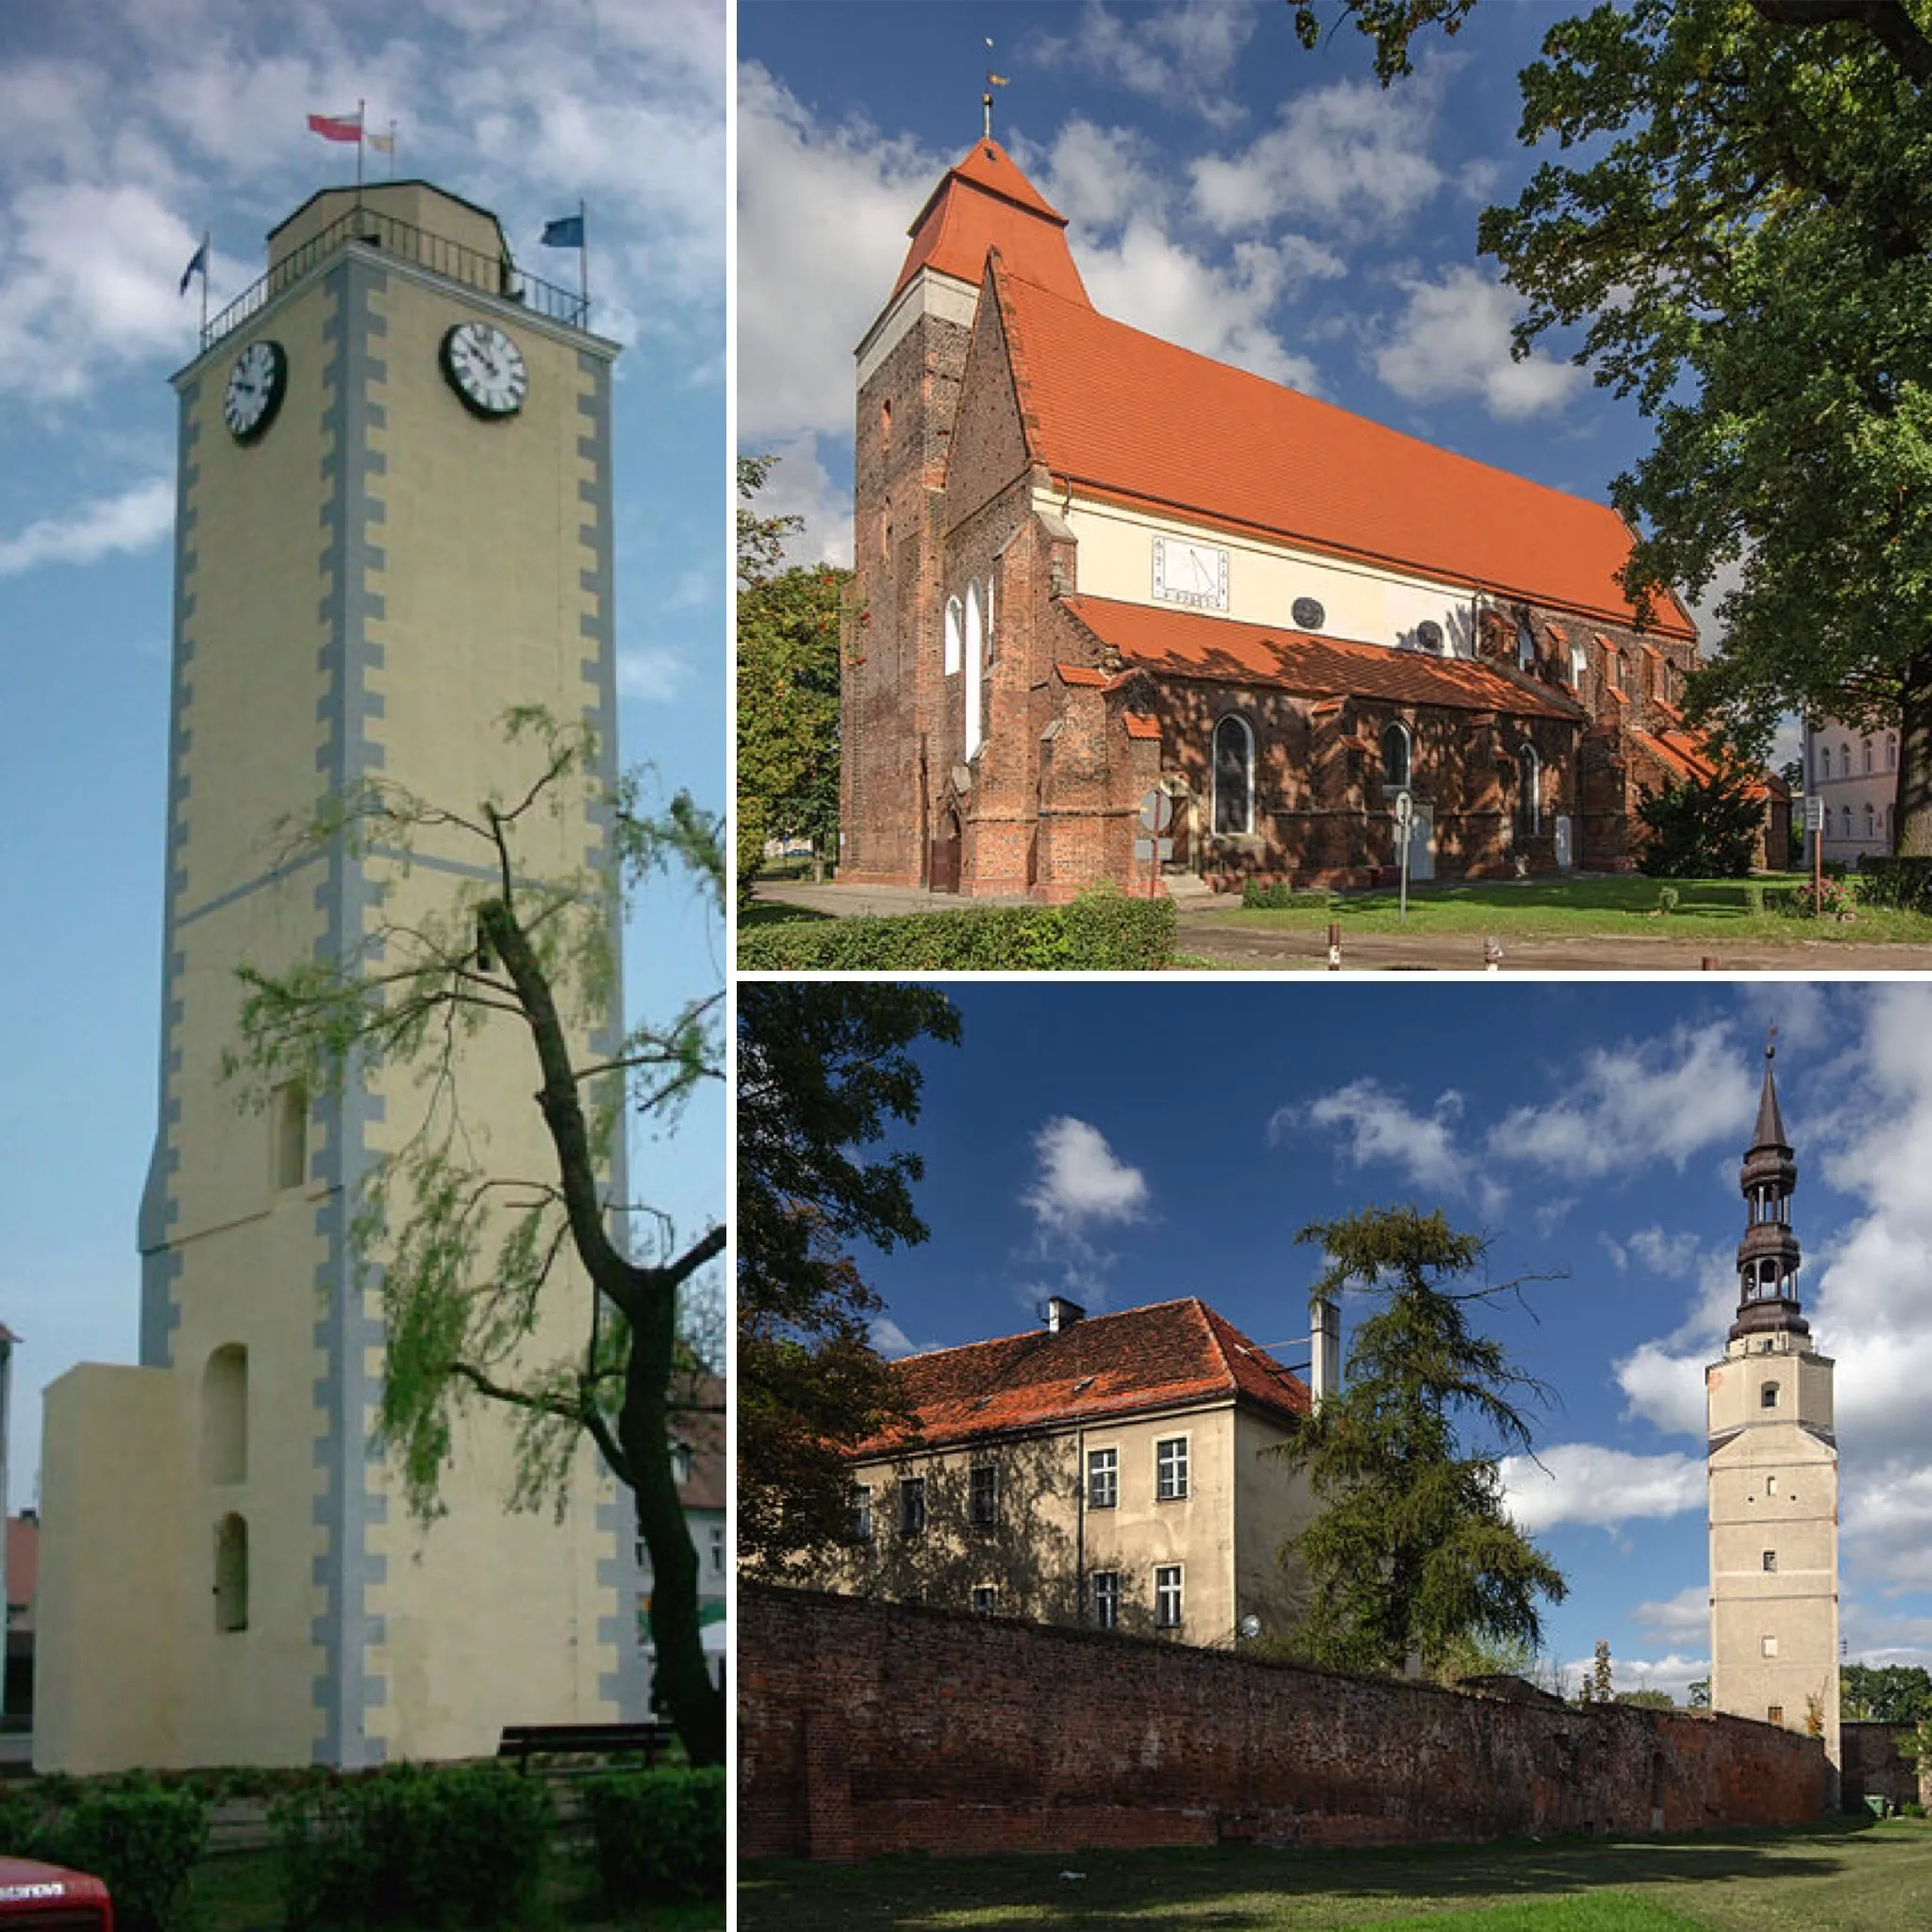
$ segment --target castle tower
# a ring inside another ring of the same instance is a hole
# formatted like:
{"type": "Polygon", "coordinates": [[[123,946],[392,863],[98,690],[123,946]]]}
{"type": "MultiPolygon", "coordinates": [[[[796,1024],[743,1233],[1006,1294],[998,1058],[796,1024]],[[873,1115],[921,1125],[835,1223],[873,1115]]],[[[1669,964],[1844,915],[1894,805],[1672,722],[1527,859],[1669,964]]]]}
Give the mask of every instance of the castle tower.
{"type": "Polygon", "coordinates": [[[990,613],[961,608],[948,636],[941,590],[945,539],[940,516],[958,398],[988,256],[995,248],[1010,272],[1074,301],[1089,302],[1066,241],[1066,220],[1049,206],[994,141],[986,136],[946,175],[911,225],[910,245],[890,299],[858,347],[855,514],[856,609],[866,613],[862,630],[848,621],[841,724],[841,876],[851,883],[957,884],[958,828],[935,822],[957,746],[972,758],[992,636],[990,613]]]}
{"type": "MultiPolygon", "coordinates": [[[[237,965],[358,958],[375,923],[445,908],[488,855],[431,831],[408,870],[378,846],[291,853],[278,828],[377,774],[458,810],[527,780],[498,723],[515,703],[593,723],[615,771],[609,343],[591,334],[579,297],[521,274],[493,216],[425,182],[319,192],[269,236],[267,274],[211,325],[182,372],[158,1129],[141,1216],[140,1367],[80,1366],[47,1392],[37,1763],[70,1772],[210,1763],[340,1764],[490,1754],[503,1724],[641,1715],[644,1668],[625,1615],[628,1519],[586,1453],[566,1518],[506,1510],[514,1445],[504,1413],[484,1407],[459,1424],[437,1524],[413,1521],[371,1435],[383,1364],[378,1294],[358,1271],[350,1230],[362,1177],[423,1119],[424,1096],[409,1068],[384,1069],[320,1097],[286,1087],[261,1116],[242,1111],[220,1064],[236,1041],[237,965]]],[[[462,1104],[498,1173],[550,1173],[526,1037],[493,1022],[464,1047],[462,1104]]],[[[581,794],[520,851],[533,874],[598,865],[608,825],[581,794]]]]}
{"type": "Polygon", "coordinates": [[[1838,1455],[1834,1431],[1833,1362],[1813,1349],[1795,1287],[1801,1251],[1789,1214],[1798,1171],[1778,1108],[1769,1044],[1759,1110],[1740,1177],[1748,1222],[1738,1253],[1740,1302],[1723,1358],[1707,1370],[1708,1498],[1713,1709],[1822,1736],[1835,1780],[1840,1758],[1838,1597],[1838,1455]]]}

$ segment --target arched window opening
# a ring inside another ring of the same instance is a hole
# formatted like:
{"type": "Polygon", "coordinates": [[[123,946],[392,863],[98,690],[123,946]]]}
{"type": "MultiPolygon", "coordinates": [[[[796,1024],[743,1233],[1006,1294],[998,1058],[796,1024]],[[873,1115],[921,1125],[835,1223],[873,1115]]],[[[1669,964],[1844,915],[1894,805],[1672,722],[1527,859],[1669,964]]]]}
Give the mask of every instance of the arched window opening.
{"type": "Polygon", "coordinates": [[[1897,741],[1895,736],[1889,735],[1886,741],[1886,770],[1890,771],[1896,770],[1897,747],[1897,741]]]}
{"type": "Polygon", "coordinates": [[[969,583],[966,595],[965,657],[965,706],[964,752],[968,761],[974,756],[982,741],[981,694],[984,645],[980,591],[976,583],[969,583]]]}
{"type": "Polygon", "coordinates": [[[248,1626],[249,1561],[247,1521],[237,1512],[225,1516],[216,1526],[214,1592],[216,1630],[220,1633],[244,1632],[248,1626]]]}
{"type": "Polygon", "coordinates": [[[1570,648],[1569,670],[1569,680],[1574,690],[1581,691],[1585,687],[1588,672],[1588,657],[1586,645],[1580,640],[1573,642],[1570,648]]]}
{"type": "Polygon", "coordinates": [[[891,450],[892,437],[892,407],[890,397],[881,401],[880,428],[882,452],[888,453],[891,450]]]}
{"type": "Polygon", "coordinates": [[[1841,808],[1841,831],[1843,839],[1850,841],[1853,836],[1853,816],[1851,805],[1847,804],[1841,808]]]}
{"type": "Polygon", "coordinates": [[[1841,741],[1839,753],[1839,767],[1840,776],[1848,778],[1853,774],[1852,755],[1851,747],[1848,741],[1841,741]]]}
{"type": "Polygon", "coordinates": [[[984,600],[985,608],[985,653],[987,665],[991,666],[994,662],[996,642],[994,620],[994,586],[992,578],[990,575],[985,587],[984,600]]]}
{"type": "Polygon", "coordinates": [[[1254,734],[1244,719],[1230,713],[1217,724],[1213,740],[1213,826],[1219,836],[1243,836],[1253,829],[1254,734]]]}
{"type": "Polygon", "coordinates": [[[948,675],[956,674],[960,670],[963,628],[963,608],[958,596],[947,599],[944,614],[943,672],[948,675]]]}
{"type": "Polygon", "coordinates": [[[1399,720],[1386,725],[1381,735],[1381,753],[1384,785],[1392,789],[1409,786],[1412,774],[1412,738],[1407,726],[1399,720]]]}
{"type": "Polygon", "coordinates": [[[1868,801],[1863,808],[1864,828],[1863,836],[1867,841],[1874,840],[1876,831],[1875,811],[1874,805],[1868,801]]]}
{"type": "Polygon", "coordinates": [[[1872,741],[1868,739],[1861,742],[1861,762],[1863,774],[1870,774],[1874,768],[1872,741]]]}
{"type": "Polygon", "coordinates": [[[1525,744],[1520,748],[1517,757],[1519,785],[1515,817],[1516,832],[1523,837],[1534,837],[1541,832],[1541,761],[1535,747],[1525,744]]]}
{"type": "Polygon", "coordinates": [[[1528,672],[1535,669],[1537,655],[1534,635],[1528,618],[1520,618],[1517,629],[1517,654],[1519,668],[1528,672]]]}
{"type": "Polygon", "coordinates": [[[212,1485],[233,1485],[247,1480],[247,1404],[248,1353],[241,1344],[226,1344],[211,1352],[204,1372],[202,1397],[202,1460],[204,1479],[212,1485]]]}
{"type": "Polygon", "coordinates": [[[1828,746],[1820,746],[1817,754],[1820,767],[1819,775],[1822,781],[1831,779],[1831,754],[1828,746]]]}
{"type": "Polygon", "coordinates": [[[878,531],[879,555],[882,565],[891,568],[893,531],[891,502],[888,498],[880,512],[878,531]]]}

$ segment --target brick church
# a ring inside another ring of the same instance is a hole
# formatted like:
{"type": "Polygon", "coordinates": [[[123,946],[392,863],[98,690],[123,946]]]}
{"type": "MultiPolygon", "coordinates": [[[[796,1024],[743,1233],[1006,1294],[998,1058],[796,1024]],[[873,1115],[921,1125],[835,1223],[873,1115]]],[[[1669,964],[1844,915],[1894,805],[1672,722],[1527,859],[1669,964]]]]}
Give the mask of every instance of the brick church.
{"type": "MultiPolygon", "coordinates": [[[[1244,878],[1357,885],[1391,876],[1404,815],[1414,879],[1629,868],[1642,795],[1710,767],[1677,707],[1699,651],[1695,626],[1675,598],[1660,599],[1644,630],[1616,580],[1631,539],[1614,510],[1477,463],[1106,318],[1089,300],[1058,215],[989,136],[947,174],[919,214],[895,288],[858,350],[856,594],[843,642],[842,878],[1061,900],[1104,878],[1148,891],[1157,870],[1238,890],[1244,878]]],[[[1783,864],[1788,799],[1768,780],[1765,862],[1783,864]]]]}

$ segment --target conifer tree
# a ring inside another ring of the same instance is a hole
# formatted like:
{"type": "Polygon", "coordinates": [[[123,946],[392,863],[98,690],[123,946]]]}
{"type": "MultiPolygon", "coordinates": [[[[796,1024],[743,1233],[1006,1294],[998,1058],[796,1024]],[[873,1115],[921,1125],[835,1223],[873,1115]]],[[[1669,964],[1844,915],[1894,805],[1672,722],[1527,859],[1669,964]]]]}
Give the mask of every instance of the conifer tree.
{"type": "Polygon", "coordinates": [[[1328,1261],[1316,1291],[1333,1299],[1353,1289],[1376,1293],[1383,1304],[1357,1326],[1342,1389],[1306,1419],[1275,1454],[1307,1474],[1318,1513],[1288,1546],[1307,1568],[1312,1591],[1300,1638],[1309,1658],[1327,1667],[1374,1673],[1400,1671],[1415,1660],[1432,1670],[1467,1640],[1541,1644],[1538,1597],[1560,1601],[1567,1588],[1552,1562],[1509,1521],[1503,1505],[1497,1457],[1530,1449],[1531,1432],[1515,1398],[1541,1399],[1541,1386],[1511,1365],[1501,1344],[1471,1329],[1469,1305],[1520,1291],[1522,1282],[1459,1288],[1482,1261],[1487,1244],[1411,1208],[1376,1209],[1301,1229],[1296,1241],[1322,1244],[1328,1261]]]}

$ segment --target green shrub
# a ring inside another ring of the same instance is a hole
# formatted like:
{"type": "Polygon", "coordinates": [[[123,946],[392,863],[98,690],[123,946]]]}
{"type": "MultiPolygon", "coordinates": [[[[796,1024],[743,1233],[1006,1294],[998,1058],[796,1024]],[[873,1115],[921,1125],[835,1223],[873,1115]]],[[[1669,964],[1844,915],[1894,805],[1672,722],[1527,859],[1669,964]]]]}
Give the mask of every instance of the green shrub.
{"type": "Polygon", "coordinates": [[[1264,884],[1251,878],[1244,882],[1241,902],[1245,909],[1289,909],[1296,904],[1293,887],[1285,881],[1264,884]]]}
{"type": "Polygon", "coordinates": [[[1860,864],[1861,899],[1870,906],[1932,914],[1932,857],[1867,858],[1860,864]]]}
{"type": "Polygon", "coordinates": [[[606,1905],[619,1911],[650,1903],[722,1897],[725,1888],[725,1781],[722,1766],[691,1770],[666,1770],[605,1774],[586,1779],[580,1787],[594,1842],[597,1866],[606,1905]]]}
{"type": "Polygon", "coordinates": [[[375,1775],[303,1792],[279,1801],[270,1812],[277,1832],[283,1907],[291,1932],[341,1924],[473,1926],[518,1924],[534,1908],[543,1877],[555,1819],[544,1785],[493,1767],[446,1769],[404,1765],[375,1775]]]}
{"type": "Polygon", "coordinates": [[[11,1853],[94,1874],[108,1885],[123,1932],[172,1932],[186,1923],[190,1881],[206,1845],[208,1828],[205,1803],[192,1791],[165,1789],[149,1775],[137,1774],[108,1782],[81,1784],[69,1780],[49,1780],[38,1787],[7,1790],[0,1802],[0,1844],[11,1853]]]}
{"type": "Polygon", "coordinates": [[[742,929],[738,936],[738,964],[741,971],[941,971],[1137,970],[1163,966],[1172,958],[1176,925],[1172,900],[1131,899],[1111,887],[1086,892],[1066,907],[994,907],[932,913],[767,924],[742,929]]]}
{"type": "Polygon", "coordinates": [[[1648,835],[1637,858],[1641,871],[1653,877],[1740,878],[1749,872],[1763,814],[1763,805],[1748,796],[1751,779],[1742,770],[1724,770],[1706,781],[1691,779],[1657,791],[1647,791],[1638,809],[1648,835]]]}

